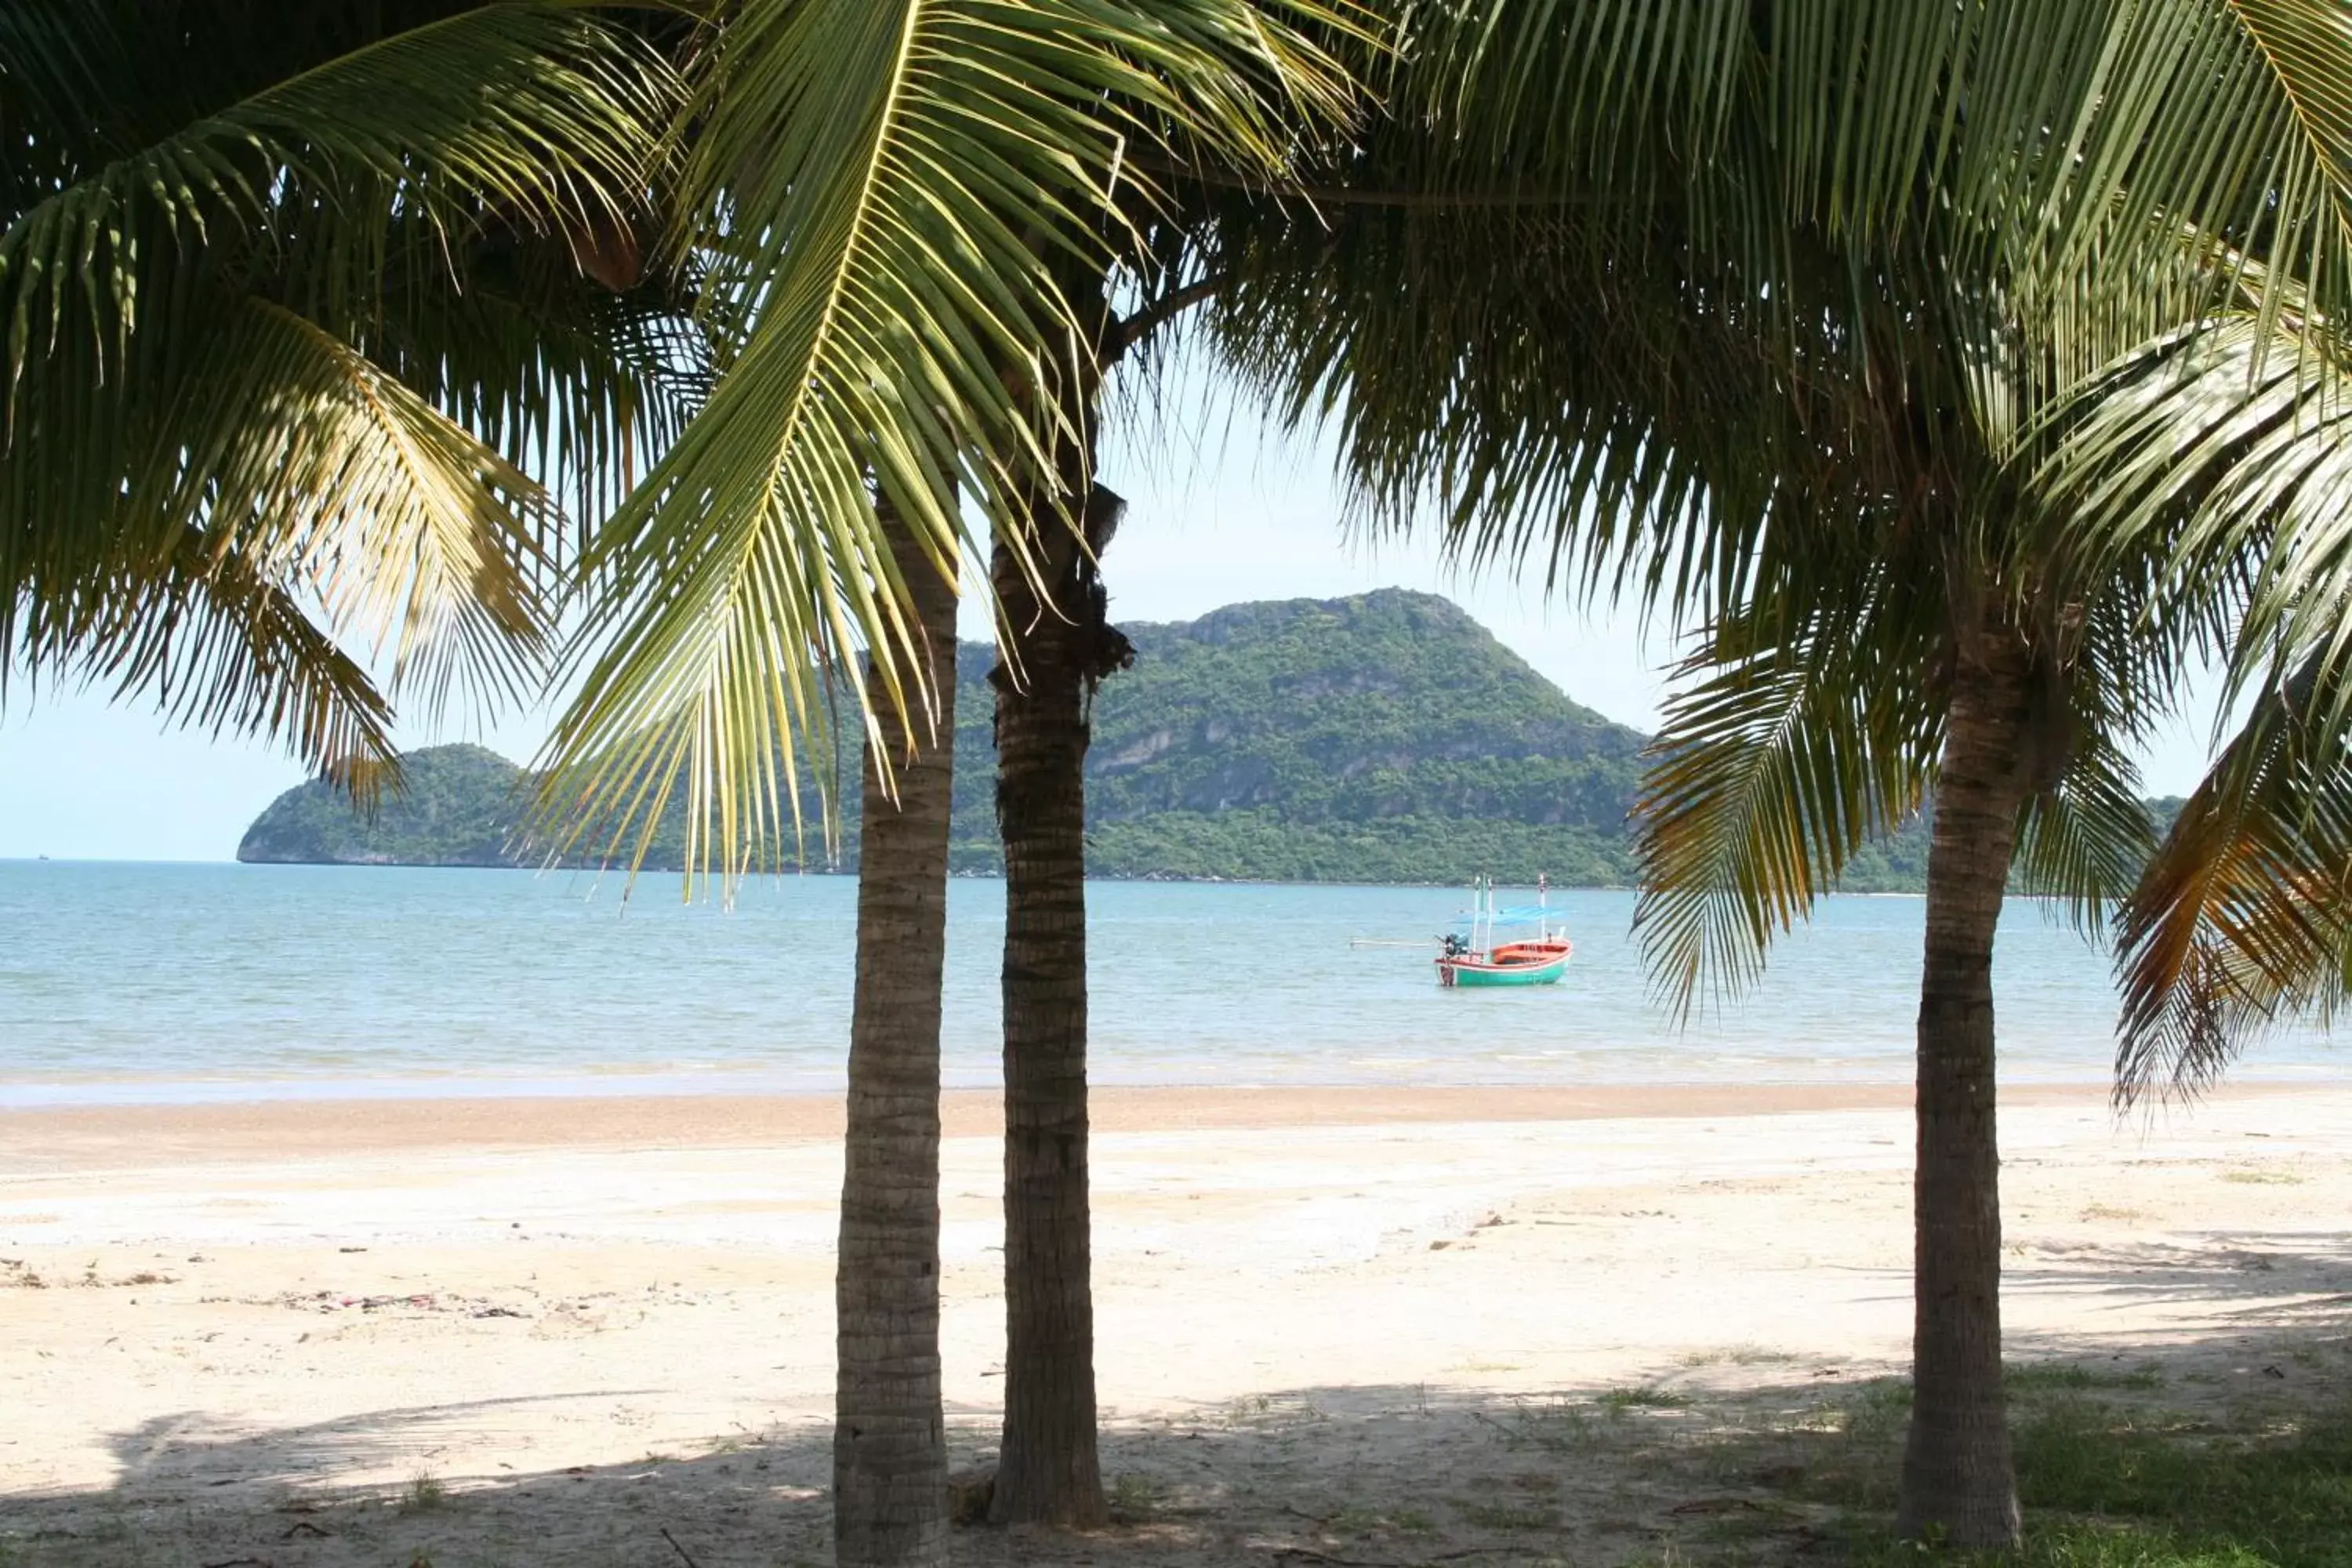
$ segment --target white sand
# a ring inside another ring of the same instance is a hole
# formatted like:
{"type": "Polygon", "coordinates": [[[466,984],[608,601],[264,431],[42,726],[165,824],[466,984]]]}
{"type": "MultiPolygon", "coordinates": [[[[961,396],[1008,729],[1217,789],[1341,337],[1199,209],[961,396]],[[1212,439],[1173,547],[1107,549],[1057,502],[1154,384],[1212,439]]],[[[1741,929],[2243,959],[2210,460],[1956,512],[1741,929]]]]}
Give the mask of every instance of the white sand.
{"type": "MultiPolygon", "coordinates": [[[[30,1563],[226,1562],[243,1550],[271,1564],[391,1562],[415,1532],[432,1563],[663,1562],[658,1526],[693,1534],[701,1568],[820,1552],[831,1364],[831,1245],[840,1164],[822,1108],[746,1119],[740,1107],[648,1106],[633,1138],[627,1106],[536,1102],[489,1111],[412,1106],[6,1114],[0,1132],[0,1552],[47,1531],[30,1563]],[[426,1471],[460,1494],[462,1507],[415,1514],[286,1513],[395,1492],[426,1471]],[[699,1489],[648,1513],[662,1484],[699,1489]]],[[[1738,1115],[1719,1090],[1584,1105],[1580,1120],[1512,1120],[1540,1101],[1491,1090],[1441,1102],[1460,1121],[1404,1121],[1379,1093],[1289,1091],[1313,1116],[1236,1090],[1115,1096],[1095,1142],[1098,1363],[1112,1467],[1138,1497],[1208,1499],[1135,1539],[1156,1560],[1204,1563],[1281,1548],[1267,1525],[1383,1476],[1427,1474],[1431,1411],[1490,1412],[1621,1387],[1789,1389],[1900,1370],[1908,1347],[1909,1121],[1885,1090],[1816,1097],[1848,1108],[1738,1115]],[[1247,1456],[1213,1439],[1288,1414],[1315,1427],[1247,1456]],[[1296,1477],[1279,1499],[1237,1483],[1233,1467],[1296,1477]]],[[[2255,1378],[2279,1336],[2340,1329],[2352,1277],[2352,1089],[2231,1093],[2189,1115],[2117,1127],[2094,1089],[2024,1096],[2004,1114],[2008,1342],[2016,1358],[2190,1355],[2218,1378],[2255,1378]]],[[[997,1148],[965,1103],[945,1148],[945,1381],[960,1460],[989,1447],[1001,1364],[997,1148]]],[[[971,1539],[974,1560],[1025,1560],[1001,1537],[971,1539]]]]}

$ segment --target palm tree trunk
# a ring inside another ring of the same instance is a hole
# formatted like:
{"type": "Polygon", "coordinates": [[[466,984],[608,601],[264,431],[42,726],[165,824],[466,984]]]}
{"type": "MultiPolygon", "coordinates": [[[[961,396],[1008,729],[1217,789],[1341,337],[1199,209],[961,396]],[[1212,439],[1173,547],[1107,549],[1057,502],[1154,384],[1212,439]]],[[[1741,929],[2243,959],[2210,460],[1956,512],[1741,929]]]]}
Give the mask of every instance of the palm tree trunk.
{"type": "Polygon", "coordinates": [[[857,943],[836,1288],[837,1357],[835,1500],[836,1561],[844,1568],[927,1568],[946,1563],[948,1478],[940,1364],[940,1038],[954,725],[956,593],[899,529],[894,536],[929,658],[936,731],[916,717],[913,755],[879,678],[869,673],[867,691],[896,770],[897,800],[885,795],[870,740],[864,764],[857,943]]]}
{"type": "Polygon", "coordinates": [[[1928,862],[1922,992],[1917,1024],[1914,1398],[1903,1469],[1898,1530],[1907,1539],[1936,1535],[1958,1547],[2007,1547],[2019,1541],[2020,1518],[2002,1383],[1999,1165],[1995,1115],[1995,1033],[1990,963],[2020,814],[2028,789],[2032,710],[2027,650],[2012,629],[1997,625],[1966,641],[1956,662],[1928,862]]]}
{"type": "Polygon", "coordinates": [[[1021,635],[1017,673],[1001,662],[992,678],[997,692],[998,811],[1006,860],[1006,928],[1003,971],[1007,1339],[1004,1424],[991,1520],[1091,1529],[1108,1519],[1098,1459],[1091,1285],[1087,1059],[1088,1024],[1083,781],[1094,648],[1104,635],[1098,597],[1062,513],[1037,515],[1034,537],[1057,604],[1045,607],[1002,544],[992,564],[996,587],[1021,635]]]}
{"type": "Polygon", "coordinates": [[[1000,542],[992,563],[992,583],[1010,625],[1019,629],[1018,669],[1001,660],[990,678],[995,689],[999,823],[1006,858],[1007,921],[1003,973],[1007,1334],[1004,1426],[991,1505],[991,1521],[1091,1529],[1108,1521],[1099,1464],[1093,1347],[1087,1064],[1088,1032],[1083,776],[1092,697],[1100,680],[1132,663],[1132,647],[1107,620],[1107,598],[1095,569],[1124,511],[1124,502],[1096,480],[1093,465],[1102,374],[1155,327],[1212,291],[1182,289],[1119,324],[1109,310],[1108,277],[1064,257],[1052,260],[1069,300],[1094,313],[1094,340],[1057,387],[1066,435],[1057,453],[1059,493],[1033,501],[1026,521],[1037,574],[1033,581],[1000,542]]]}

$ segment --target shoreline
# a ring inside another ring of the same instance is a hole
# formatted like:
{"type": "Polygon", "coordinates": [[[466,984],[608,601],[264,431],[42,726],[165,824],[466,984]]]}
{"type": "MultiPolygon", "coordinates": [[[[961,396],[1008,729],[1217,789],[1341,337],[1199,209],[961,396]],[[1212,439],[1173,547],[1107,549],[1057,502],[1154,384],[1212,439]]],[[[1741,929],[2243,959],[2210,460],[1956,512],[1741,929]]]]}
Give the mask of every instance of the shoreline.
{"type": "MultiPolygon", "coordinates": [[[[0,1109],[0,1178],[129,1164],[270,1162],[432,1152],[719,1150],[837,1142],[845,1121],[840,1095],[622,1095],[275,1100],[0,1109]]],[[[1090,1097],[1091,1129],[1102,1134],[1689,1119],[1718,1120],[1908,1109],[1913,1092],[1906,1082],[1429,1087],[1095,1087],[1090,1097]]],[[[997,1090],[947,1089],[941,1100],[943,1138],[991,1137],[1003,1125],[997,1090]]],[[[2091,1082],[2028,1082],[2003,1087],[2003,1108],[2066,1107],[2110,1113],[2108,1085],[2091,1082]]],[[[2200,1105],[2341,1092],[2352,1084],[2339,1079],[2227,1084],[2200,1105]]]]}

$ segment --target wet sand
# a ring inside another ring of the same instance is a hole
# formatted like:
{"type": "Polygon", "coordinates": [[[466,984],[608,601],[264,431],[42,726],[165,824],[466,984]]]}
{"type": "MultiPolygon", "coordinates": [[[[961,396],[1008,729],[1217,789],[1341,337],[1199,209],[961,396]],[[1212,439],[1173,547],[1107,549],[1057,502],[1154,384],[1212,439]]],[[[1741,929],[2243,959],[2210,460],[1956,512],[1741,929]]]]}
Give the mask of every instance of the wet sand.
{"type": "MultiPolygon", "coordinates": [[[[836,1139],[843,1130],[842,1102],[838,1095],[495,1097],[446,1096],[358,1100],[296,1099],[190,1105],[135,1105],[0,1110],[0,1173],[88,1168],[122,1163],[235,1161],[448,1150],[724,1148],[836,1139]]],[[[1097,1087],[1090,1097],[1094,1128],[1102,1132],[1718,1117],[1907,1108],[1912,1093],[1906,1083],[1832,1084],[1392,1087],[1097,1087]]],[[[986,1137],[1002,1126],[1000,1100],[993,1091],[950,1090],[942,1097],[946,1137],[986,1137]]],[[[2005,1105],[2105,1105],[2104,1085],[2033,1083],[2004,1089],[2005,1105]]],[[[2296,1085],[2249,1084],[2231,1089],[2237,1098],[2305,1092],[2296,1085]]]]}

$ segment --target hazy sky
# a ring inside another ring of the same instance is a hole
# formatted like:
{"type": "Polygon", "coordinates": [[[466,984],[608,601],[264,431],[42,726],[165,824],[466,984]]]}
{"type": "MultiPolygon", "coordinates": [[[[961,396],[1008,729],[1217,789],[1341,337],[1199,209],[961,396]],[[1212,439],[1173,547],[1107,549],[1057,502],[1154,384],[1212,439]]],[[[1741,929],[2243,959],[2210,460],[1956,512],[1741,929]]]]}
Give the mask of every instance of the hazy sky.
{"type": "MultiPolygon", "coordinates": [[[[1579,702],[1645,730],[1657,722],[1665,640],[1641,637],[1631,620],[1588,616],[1497,574],[1467,581],[1445,571],[1430,545],[1347,539],[1327,451],[1264,436],[1255,420],[1193,406],[1113,433],[1105,450],[1105,479],[1129,500],[1129,512],[1105,564],[1115,618],[1129,621],[1184,619],[1242,599],[1336,596],[1393,584],[1448,594],[1579,702]]],[[[112,708],[93,695],[47,695],[29,703],[16,687],[0,719],[0,858],[227,859],[254,815],[304,775],[299,765],[267,745],[167,731],[146,707],[112,708]]],[[[2185,792],[2202,764],[2202,707],[2147,759],[2150,793],[2185,792]]],[[[544,736],[545,714],[509,715],[485,733],[465,726],[402,733],[404,745],[478,738],[520,762],[544,736]]],[[[967,618],[966,636],[985,636],[984,619],[967,618]]]]}

